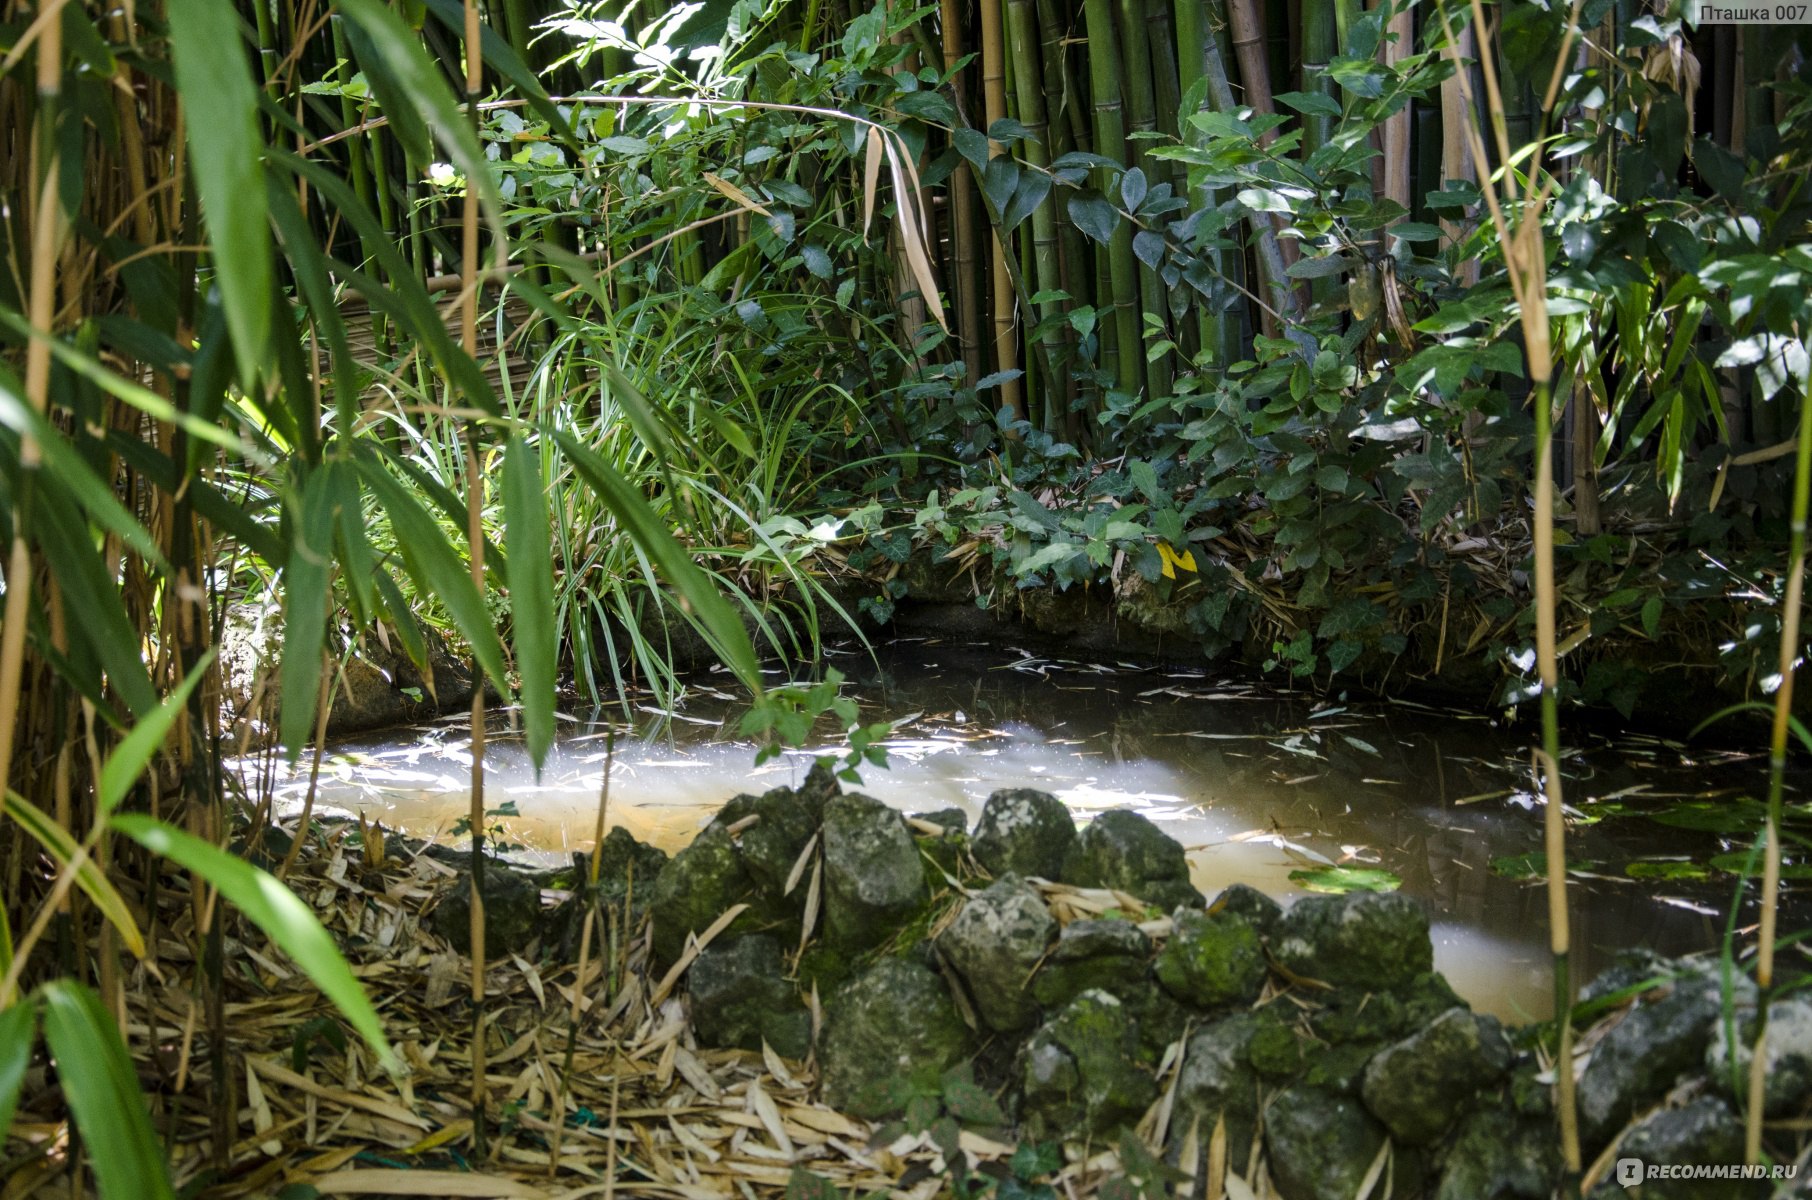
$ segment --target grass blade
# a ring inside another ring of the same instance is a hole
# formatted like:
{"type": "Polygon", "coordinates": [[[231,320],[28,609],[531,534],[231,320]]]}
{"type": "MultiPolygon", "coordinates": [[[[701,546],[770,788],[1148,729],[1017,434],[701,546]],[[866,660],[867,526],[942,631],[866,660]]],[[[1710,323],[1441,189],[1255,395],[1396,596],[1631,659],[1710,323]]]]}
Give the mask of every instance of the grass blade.
{"type": "Polygon", "coordinates": [[[678,542],[642,495],[636,492],[619,473],[571,433],[556,430],[555,435],[563,451],[636,543],[655,563],[688,607],[689,614],[739,680],[758,696],[762,694],[761,677],[748,633],[728,602],[678,542]]]}
{"type": "Polygon", "coordinates": [[[280,740],[291,762],[295,761],[313,728],[326,623],[330,601],[334,522],[334,509],[330,474],[325,470],[315,470],[305,483],[284,581],[284,643],[281,674],[280,740]]]}

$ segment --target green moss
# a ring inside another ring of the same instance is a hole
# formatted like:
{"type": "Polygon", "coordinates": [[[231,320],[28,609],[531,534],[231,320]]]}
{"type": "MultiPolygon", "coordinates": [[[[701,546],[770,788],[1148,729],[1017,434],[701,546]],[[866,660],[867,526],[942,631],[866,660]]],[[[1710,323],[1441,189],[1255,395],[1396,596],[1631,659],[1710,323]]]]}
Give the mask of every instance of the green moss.
{"type": "Polygon", "coordinates": [[[1253,1033],[1247,1052],[1249,1062],[1260,1074],[1275,1078],[1287,1078],[1295,1075],[1303,1069],[1307,1057],[1301,1036],[1280,1019],[1265,1013],[1260,1016],[1261,1023],[1253,1033]]]}

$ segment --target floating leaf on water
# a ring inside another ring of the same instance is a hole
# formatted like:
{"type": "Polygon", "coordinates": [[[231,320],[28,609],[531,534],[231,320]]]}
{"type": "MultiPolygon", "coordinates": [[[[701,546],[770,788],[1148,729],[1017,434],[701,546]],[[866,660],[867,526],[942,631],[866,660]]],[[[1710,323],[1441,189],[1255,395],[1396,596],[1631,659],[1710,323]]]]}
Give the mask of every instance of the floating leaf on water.
{"type": "MultiPolygon", "coordinates": [[[[1749,851],[1744,850],[1727,852],[1710,859],[1709,867],[1733,874],[1743,874],[1750,859],[1749,851]]],[[[1780,875],[1782,879],[1793,880],[1812,880],[1812,863],[1784,863],[1780,866],[1780,875]]]]}
{"type": "MultiPolygon", "coordinates": [[[[1532,880],[1545,878],[1547,869],[1545,854],[1541,851],[1532,851],[1525,854],[1492,858],[1490,866],[1493,873],[1507,878],[1532,880]]],[[[1568,873],[1576,875],[1595,870],[1603,864],[1593,860],[1579,860],[1568,863],[1568,873]]]]}
{"type": "Polygon", "coordinates": [[[1356,892],[1389,892],[1397,890],[1401,884],[1400,878],[1392,872],[1378,868],[1330,866],[1292,871],[1289,877],[1291,881],[1313,892],[1336,894],[1356,892]]]}
{"type": "Polygon", "coordinates": [[[1625,872],[1630,878],[1661,881],[1693,881],[1706,879],[1709,875],[1707,868],[1696,862],[1677,860],[1637,860],[1626,864],[1625,872]]]}
{"type": "Polygon", "coordinates": [[[1727,834],[1749,834],[1760,828],[1767,810],[1760,802],[1748,797],[1730,799],[1708,800],[1689,800],[1652,815],[1653,820],[1672,827],[1727,834]]]}

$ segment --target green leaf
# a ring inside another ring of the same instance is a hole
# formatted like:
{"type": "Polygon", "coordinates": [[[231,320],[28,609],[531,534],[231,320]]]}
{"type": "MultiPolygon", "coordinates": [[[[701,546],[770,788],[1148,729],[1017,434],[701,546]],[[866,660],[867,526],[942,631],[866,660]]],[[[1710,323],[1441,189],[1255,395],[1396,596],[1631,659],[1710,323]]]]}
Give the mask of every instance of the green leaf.
{"type": "Polygon", "coordinates": [[[113,813],[143,773],[147,764],[167,737],[169,730],[213,661],[217,651],[211,647],[195,664],[186,678],[158,707],[138,720],[109,756],[102,769],[97,786],[97,798],[102,813],[113,813]]]}
{"type": "Polygon", "coordinates": [[[30,1003],[19,1003],[0,1011],[0,1144],[4,1142],[16,1109],[24,1078],[31,1059],[35,1030],[36,1006],[30,1003]]]}
{"type": "Polygon", "coordinates": [[[1089,189],[1070,197],[1067,203],[1067,209],[1072,220],[1081,231],[1094,240],[1104,244],[1110,242],[1120,222],[1120,214],[1099,192],[1089,189]]]}
{"type": "Polygon", "coordinates": [[[552,543],[539,454],[525,443],[519,434],[512,434],[506,447],[503,477],[505,540],[511,548],[507,576],[511,605],[512,632],[528,750],[538,772],[553,741],[558,664],[559,633],[554,605],[552,543]]]}
{"type": "Polygon", "coordinates": [[[308,905],[273,876],[193,836],[144,814],[117,814],[110,819],[110,826],[153,853],[167,858],[211,884],[257,926],[301,968],[391,1070],[398,1063],[384,1034],[382,1022],[336,945],[308,905]]]}
{"type": "Polygon", "coordinates": [[[334,543],[334,499],[327,469],[313,470],[302,487],[298,518],[292,523],[292,546],[284,576],[284,636],[281,677],[280,741],[292,763],[297,759],[314,726],[322,668],[322,651],[329,607],[334,543]]]}
{"type": "Polygon", "coordinates": [[[379,463],[362,459],[359,463],[361,475],[388,514],[405,567],[422,592],[436,597],[445,607],[468,642],[479,666],[505,696],[510,692],[502,649],[489,609],[465,567],[461,564],[445,534],[416,498],[379,463]]]}
{"type": "Polygon", "coordinates": [[[168,1200],[174,1196],[164,1164],[163,1146],[151,1127],[136,1072],[116,1025],[94,992],[72,980],[57,979],[40,988],[45,1039],[56,1065],[58,1079],[76,1127],[82,1132],[102,1200],[168,1200]]]}
{"type": "Polygon", "coordinates": [[[572,433],[560,430],[553,432],[561,448],[640,549],[649,556],[690,608],[688,615],[699,626],[728,668],[759,698],[764,691],[759,668],[749,637],[734,609],[663,524],[646,500],[613,468],[572,433]]]}
{"type": "MultiPolygon", "coordinates": [[[[75,883],[120,934],[128,950],[136,957],[142,957],[146,951],[143,938],[125,901],[91,858],[84,858],[75,875],[75,883]]],[[[76,858],[79,848],[72,834],[53,818],[38,809],[16,793],[9,791],[0,807],[36,840],[61,868],[76,858]]]]}
{"type": "Polygon", "coordinates": [[[1390,871],[1376,868],[1326,866],[1292,871],[1289,877],[1291,881],[1313,892],[1336,894],[1356,892],[1389,892],[1397,890],[1401,884],[1400,878],[1390,871]]]}
{"type": "Polygon", "coordinates": [[[267,351],[273,292],[272,247],[263,177],[264,135],[259,123],[259,94],[253,80],[235,7],[226,0],[171,0],[167,6],[177,83],[183,99],[191,171],[206,219],[217,284],[221,292],[244,387],[251,393],[267,351]]]}

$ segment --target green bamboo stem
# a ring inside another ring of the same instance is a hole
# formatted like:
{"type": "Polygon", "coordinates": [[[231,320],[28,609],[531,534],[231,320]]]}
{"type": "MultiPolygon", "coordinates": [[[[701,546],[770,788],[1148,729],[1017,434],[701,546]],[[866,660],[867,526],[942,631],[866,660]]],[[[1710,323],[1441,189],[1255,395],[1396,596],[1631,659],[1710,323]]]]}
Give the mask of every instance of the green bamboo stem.
{"type": "MultiPolygon", "coordinates": [[[[1118,223],[1106,250],[1112,320],[1102,324],[1102,366],[1111,368],[1119,390],[1136,394],[1143,380],[1139,317],[1137,309],[1137,262],[1132,251],[1132,232],[1125,222],[1118,223]]],[[[1119,82],[1121,56],[1112,0],[1084,0],[1085,27],[1088,41],[1095,152],[1116,161],[1125,161],[1127,143],[1119,82]]],[[[1103,167],[1093,172],[1096,187],[1110,197],[1116,194],[1112,175],[1103,167]]]]}
{"type": "MultiPolygon", "coordinates": [[[[980,373],[974,369],[983,353],[981,281],[976,271],[977,237],[975,218],[974,178],[967,160],[958,164],[950,180],[948,203],[954,269],[951,273],[957,308],[957,332],[963,356],[971,368],[969,379],[978,378],[980,373]]],[[[965,79],[961,73],[953,74],[964,53],[961,11],[956,0],[941,0],[943,61],[960,113],[968,114],[969,98],[965,79]]]]}
{"type": "Polygon", "coordinates": [[[1745,1131],[1746,1162],[1760,1162],[1766,1074],[1766,1049],[1769,1009],[1775,986],[1774,972],[1781,869],[1781,827],[1788,738],[1791,722],[1795,664],[1799,652],[1809,504],[1812,499],[1812,396],[1801,395],[1795,480],[1791,514],[1789,556],[1782,615],[1778,666],[1781,682],[1775,694],[1769,753],[1769,786],[1765,824],[1764,866],[1757,951],[1758,1027],[1750,1065],[1745,1131]]]}
{"type": "MultiPolygon", "coordinates": [[[[995,366],[996,372],[1009,373],[1018,368],[1018,352],[1014,331],[1014,288],[1006,262],[1008,251],[1003,235],[995,228],[990,273],[990,286],[995,366]]],[[[1006,46],[999,0],[980,0],[980,35],[985,118],[989,128],[1007,115],[1006,86],[1006,46]]],[[[999,388],[1001,405],[1013,419],[1023,419],[1025,414],[1024,395],[1021,379],[1007,379],[999,388]]],[[[1004,147],[990,138],[989,153],[991,158],[1004,153],[1004,147]]]]}
{"type": "MultiPolygon", "coordinates": [[[[1007,0],[1007,26],[1015,96],[1020,120],[1030,133],[1022,152],[1030,170],[1047,170],[1051,159],[1047,143],[1050,133],[1041,78],[1040,45],[1031,0],[1007,0]]],[[[1049,296],[1062,290],[1054,206],[1047,200],[1030,215],[1033,272],[1036,292],[1049,296]]],[[[1044,328],[1038,339],[1044,344],[1046,361],[1063,362],[1064,339],[1057,320],[1061,314],[1059,302],[1051,298],[1038,305],[1039,324],[1044,328]]],[[[1046,396],[1042,411],[1044,430],[1055,433],[1062,417],[1069,411],[1068,371],[1062,371],[1062,377],[1045,380],[1046,396]]]]}
{"type": "MultiPolygon", "coordinates": [[[[1327,66],[1338,50],[1336,0],[1301,0],[1302,40],[1302,81],[1304,90],[1319,94],[1338,103],[1340,97],[1334,81],[1327,73],[1327,66]]],[[[1303,117],[1303,155],[1305,162],[1332,139],[1336,123],[1335,117],[1322,113],[1311,113],[1303,117]]],[[[1336,276],[1321,276],[1310,282],[1310,295],[1316,304],[1326,304],[1342,289],[1336,276]]]]}

